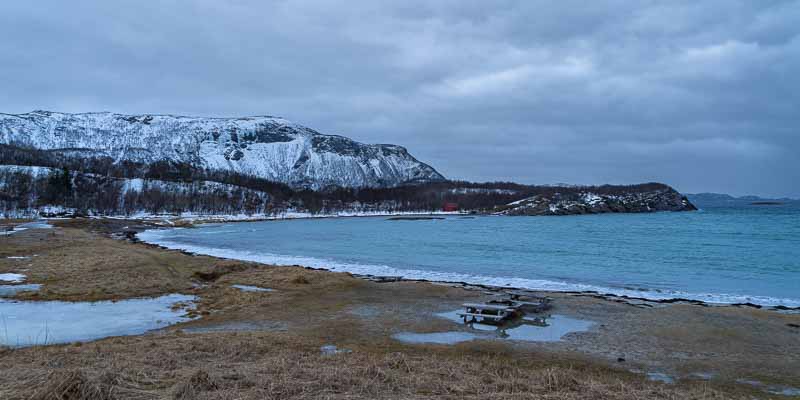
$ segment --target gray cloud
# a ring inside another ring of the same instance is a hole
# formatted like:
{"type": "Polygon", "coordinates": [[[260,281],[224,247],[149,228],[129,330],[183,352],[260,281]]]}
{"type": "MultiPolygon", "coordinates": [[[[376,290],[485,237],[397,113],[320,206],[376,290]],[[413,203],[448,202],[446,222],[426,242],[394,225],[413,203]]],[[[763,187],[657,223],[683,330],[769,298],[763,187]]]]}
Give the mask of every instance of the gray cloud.
{"type": "Polygon", "coordinates": [[[347,135],[361,141],[400,143],[450,177],[474,180],[513,180],[528,183],[626,183],[661,180],[685,192],[712,191],[800,196],[800,82],[800,1],[560,1],[404,1],[300,1],[166,1],[144,7],[140,1],[74,1],[4,2],[0,7],[0,111],[21,112],[39,109],[232,116],[258,114],[280,115],[324,132],[347,135]]]}

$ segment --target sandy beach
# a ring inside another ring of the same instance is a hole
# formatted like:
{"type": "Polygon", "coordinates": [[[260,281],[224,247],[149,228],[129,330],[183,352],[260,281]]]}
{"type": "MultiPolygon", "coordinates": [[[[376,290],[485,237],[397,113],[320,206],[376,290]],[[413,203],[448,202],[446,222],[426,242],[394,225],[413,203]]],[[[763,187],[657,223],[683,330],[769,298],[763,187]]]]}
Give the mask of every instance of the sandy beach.
{"type": "Polygon", "coordinates": [[[800,314],[742,306],[712,306],[704,304],[647,302],[577,293],[538,293],[553,298],[553,307],[546,313],[557,329],[559,321],[585,321],[588,328],[568,333],[560,340],[543,341],[475,334],[472,328],[445,317],[467,301],[484,301],[503,295],[501,290],[474,286],[421,282],[375,282],[345,274],[292,266],[279,267],[188,254],[128,240],[122,232],[153,228],[150,222],[100,219],[52,220],[53,229],[30,229],[0,238],[0,273],[25,274],[27,284],[41,284],[39,291],[18,291],[12,299],[24,301],[115,301],[179,293],[197,297],[186,313],[194,319],[142,335],[107,338],[91,342],[0,349],[0,399],[48,398],[71,391],[92,399],[123,398],[149,399],[376,398],[605,398],[628,399],[655,398],[785,398],[800,392],[800,314]],[[431,333],[470,339],[453,343],[413,343],[397,340],[431,333]]]}

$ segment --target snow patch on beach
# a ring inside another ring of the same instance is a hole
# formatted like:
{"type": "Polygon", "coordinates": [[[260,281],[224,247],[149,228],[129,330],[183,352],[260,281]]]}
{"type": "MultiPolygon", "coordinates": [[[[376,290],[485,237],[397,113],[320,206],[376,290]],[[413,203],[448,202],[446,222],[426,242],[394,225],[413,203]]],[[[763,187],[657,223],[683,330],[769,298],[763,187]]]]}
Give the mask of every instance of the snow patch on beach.
{"type": "Polygon", "coordinates": [[[27,278],[25,275],[16,273],[0,273],[0,281],[15,283],[19,283],[24,282],[27,278]]]}

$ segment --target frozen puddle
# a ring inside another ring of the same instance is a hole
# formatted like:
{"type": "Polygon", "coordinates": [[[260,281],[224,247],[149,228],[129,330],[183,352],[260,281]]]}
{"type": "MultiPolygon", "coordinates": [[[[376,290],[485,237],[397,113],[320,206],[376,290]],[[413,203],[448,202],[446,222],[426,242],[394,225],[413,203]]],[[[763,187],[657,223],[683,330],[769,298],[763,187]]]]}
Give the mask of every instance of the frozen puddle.
{"type": "Polygon", "coordinates": [[[552,342],[561,341],[565,335],[575,332],[583,332],[588,330],[594,323],[590,321],[572,318],[561,315],[553,315],[542,320],[541,324],[532,324],[530,320],[523,320],[523,323],[519,326],[506,329],[502,328],[495,330],[500,337],[512,340],[534,341],[541,342],[552,342]]]}
{"type": "Polygon", "coordinates": [[[275,290],[270,288],[265,288],[254,286],[244,285],[240,285],[236,284],[238,285],[231,285],[231,287],[238,289],[241,291],[246,292],[271,292],[275,290]]]}
{"type": "Polygon", "coordinates": [[[647,379],[651,381],[660,382],[668,384],[672,384],[676,381],[672,377],[664,373],[660,372],[647,372],[646,375],[647,379]]]}
{"type": "Polygon", "coordinates": [[[771,394],[793,397],[800,396],[800,388],[796,388],[792,387],[777,385],[766,385],[760,381],[748,379],[737,379],[736,381],[737,383],[749,385],[761,388],[763,390],[771,394]]]}
{"type": "Polygon", "coordinates": [[[23,274],[13,273],[0,273],[0,282],[19,283],[23,282],[25,281],[27,277],[23,274]]]}
{"type": "Polygon", "coordinates": [[[322,355],[326,355],[327,356],[345,353],[351,353],[352,351],[348,349],[341,349],[334,345],[323,345],[320,349],[322,355]]]}
{"type": "MultiPolygon", "coordinates": [[[[42,284],[25,284],[21,285],[0,285],[0,297],[10,297],[15,295],[16,293],[24,291],[37,291],[41,288],[42,284]]],[[[1,330],[0,334],[2,334],[1,330]]]]}
{"type": "MultiPolygon", "coordinates": [[[[457,331],[426,333],[403,332],[391,336],[397,340],[408,343],[452,344],[479,339],[500,339],[539,342],[552,342],[561,341],[566,334],[586,331],[595,323],[587,320],[582,320],[556,314],[543,318],[527,318],[508,324],[499,326],[477,323],[466,324],[471,328],[472,332],[457,331]]],[[[457,311],[453,311],[436,315],[461,324],[463,320],[457,315],[457,311]]]]}
{"type": "Polygon", "coordinates": [[[23,231],[30,229],[50,229],[54,227],[48,223],[40,221],[31,222],[22,224],[16,226],[12,229],[2,233],[6,236],[23,231]]]}
{"type": "Polygon", "coordinates": [[[173,294],[156,298],[146,299],[133,299],[114,302],[110,301],[92,302],[30,301],[13,301],[0,299],[0,345],[15,347],[94,340],[112,336],[135,335],[181,322],[190,320],[185,315],[185,308],[172,309],[176,302],[188,303],[194,300],[194,296],[173,294]]]}
{"type": "Polygon", "coordinates": [[[392,335],[393,338],[404,343],[419,344],[454,344],[488,337],[482,337],[482,336],[467,332],[455,331],[449,332],[422,333],[404,332],[392,335]]]}
{"type": "Polygon", "coordinates": [[[33,221],[35,222],[31,222],[23,224],[17,226],[18,228],[33,229],[52,229],[53,225],[50,224],[45,221],[33,221]]]}
{"type": "Polygon", "coordinates": [[[663,372],[654,371],[648,372],[637,369],[629,369],[629,372],[637,374],[641,374],[645,375],[646,379],[650,381],[663,383],[668,384],[675,384],[675,378],[663,372]]]}
{"type": "Polygon", "coordinates": [[[718,375],[714,372],[695,372],[690,374],[690,377],[702,380],[710,380],[716,377],[718,375]]]}

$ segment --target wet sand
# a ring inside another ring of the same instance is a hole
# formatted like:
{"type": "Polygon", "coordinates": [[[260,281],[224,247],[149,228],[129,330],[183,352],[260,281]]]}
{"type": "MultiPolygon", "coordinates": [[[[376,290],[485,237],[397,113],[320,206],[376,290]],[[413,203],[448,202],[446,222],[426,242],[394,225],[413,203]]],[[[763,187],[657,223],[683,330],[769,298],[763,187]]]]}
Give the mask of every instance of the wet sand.
{"type": "MultiPolygon", "coordinates": [[[[449,394],[433,391],[420,374],[430,374],[437,364],[445,371],[455,368],[488,379],[494,369],[510,362],[522,375],[537,376],[548,368],[575,379],[575,387],[557,385],[549,392],[536,392],[541,396],[582,398],[578,392],[603,387],[603,398],[732,398],[787,398],[773,393],[800,387],[800,315],[746,307],[712,307],[695,304],[664,304],[603,298],[584,294],[544,293],[555,300],[545,315],[557,329],[558,318],[591,322],[587,330],[568,333],[558,341],[515,340],[486,329],[477,330],[441,315],[458,309],[462,303],[498,298],[500,291],[480,287],[418,282],[373,282],[346,274],[294,267],[276,268],[259,264],[196,256],[121,239],[122,232],[145,228],[145,222],[112,220],[54,220],[55,229],[25,231],[0,239],[0,273],[24,273],[28,278],[25,284],[42,284],[38,292],[17,292],[13,298],[24,300],[115,300],[180,293],[199,297],[191,321],[143,336],[107,339],[80,346],[67,345],[0,351],[0,361],[15,368],[0,373],[0,393],[7,398],[27,398],[21,370],[32,379],[46,380],[47,374],[82,367],[86,380],[101,384],[102,349],[128,355],[136,365],[119,366],[123,374],[144,365],[149,352],[139,346],[168,346],[174,354],[167,356],[179,362],[204,342],[256,340],[255,354],[236,356],[241,369],[252,368],[268,358],[261,346],[280,343],[297,354],[313,358],[304,369],[326,368],[327,358],[316,359],[320,346],[332,345],[349,351],[330,354],[343,369],[357,357],[367,357],[379,369],[391,354],[405,354],[422,364],[394,378],[408,387],[390,389],[373,397],[421,397],[449,394]],[[456,344],[405,343],[397,335],[442,334],[458,337],[478,336],[456,344]],[[485,373],[459,363],[465,360],[475,361],[494,358],[485,373]],[[243,290],[233,285],[273,289],[269,291],[243,290]],[[47,357],[56,359],[59,367],[48,367],[47,357]]],[[[188,376],[201,369],[221,382],[227,355],[208,350],[206,367],[191,361],[181,365],[179,374],[156,368],[150,399],[166,397],[188,376]]],[[[455,381],[447,388],[462,397],[481,396],[476,387],[463,388],[455,381]]],[[[204,389],[211,398],[233,398],[209,394],[234,390],[232,385],[217,382],[217,389],[204,389]]],[[[261,382],[240,390],[244,398],[258,398],[261,382]]],[[[332,394],[359,397],[359,382],[332,394]]],[[[482,395],[511,396],[518,391],[495,387],[482,395]]],[[[325,397],[323,393],[306,393],[311,397],[325,397]]],[[[218,351],[234,351],[225,345],[218,351]]]]}

